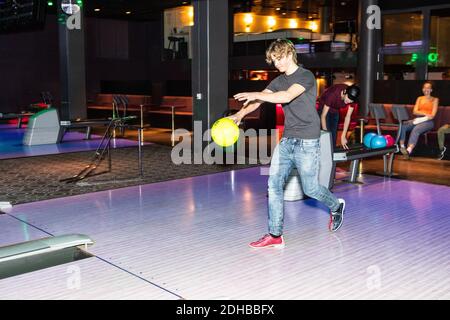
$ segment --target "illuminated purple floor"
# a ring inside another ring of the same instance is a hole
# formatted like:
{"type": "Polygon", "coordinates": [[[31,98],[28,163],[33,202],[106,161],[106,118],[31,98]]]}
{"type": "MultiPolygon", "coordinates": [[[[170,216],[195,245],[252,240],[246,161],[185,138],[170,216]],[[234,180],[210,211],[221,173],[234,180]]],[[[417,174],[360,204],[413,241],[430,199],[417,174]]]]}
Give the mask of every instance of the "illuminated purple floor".
{"type": "Polygon", "coordinates": [[[313,200],[285,202],[285,230],[286,248],[257,250],[249,248],[247,244],[265,234],[267,223],[267,176],[260,175],[260,167],[100,192],[14,206],[8,214],[0,215],[0,246],[48,236],[78,233],[89,235],[96,243],[87,250],[96,257],[0,280],[0,298],[5,299],[242,299],[450,299],[450,187],[364,175],[363,185],[337,184],[333,191],[348,201],[344,225],[337,233],[327,231],[328,215],[325,206],[313,200]],[[66,286],[74,268],[80,273],[81,285],[75,289],[66,286]]]}
{"type": "MultiPolygon", "coordinates": [[[[37,146],[25,146],[21,143],[24,135],[25,129],[18,129],[13,125],[2,124],[0,127],[0,159],[4,159],[54,154],[73,152],[95,150],[98,146],[102,136],[92,135],[90,140],[84,140],[85,135],[82,133],[73,131],[67,132],[64,136],[63,142],[58,144],[41,145],[37,146]]],[[[135,141],[117,138],[112,141],[112,147],[117,148],[137,146],[137,141],[135,141]]]]}

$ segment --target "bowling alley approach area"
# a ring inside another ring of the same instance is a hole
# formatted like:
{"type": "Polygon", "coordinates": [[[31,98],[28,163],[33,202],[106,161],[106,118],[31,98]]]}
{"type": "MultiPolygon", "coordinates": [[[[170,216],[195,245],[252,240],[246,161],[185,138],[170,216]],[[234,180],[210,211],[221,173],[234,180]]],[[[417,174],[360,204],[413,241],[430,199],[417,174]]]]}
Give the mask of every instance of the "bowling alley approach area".
{"type": "MultiPolygon", "coordinates": [[[[403,300],[450,300],[450,5],[448,1],[324,0],[176,0],[84,1],[0,0],[0,300],[143,300],[156,302],[165,314],[188,318],[264,316],[288,320],[288,307],[301,311],[300,300],[403,300]]],[[[348,309],[337,303],[326,309],[336,313],[348,309]]]]}

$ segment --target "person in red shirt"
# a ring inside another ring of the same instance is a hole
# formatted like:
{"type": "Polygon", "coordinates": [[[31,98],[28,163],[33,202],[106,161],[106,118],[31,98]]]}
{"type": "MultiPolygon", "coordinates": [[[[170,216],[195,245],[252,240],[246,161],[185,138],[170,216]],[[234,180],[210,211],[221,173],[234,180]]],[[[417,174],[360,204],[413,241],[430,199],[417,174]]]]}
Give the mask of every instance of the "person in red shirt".
{"type": "MultiPolygon", "coordinates": [[[[331,131],[333,142],[333,146],[336,147],[337,134],[339,121],[339,109],[344,107],[357,101],[360,93],[360,90],[358,86],[354,85],[349,86],[345,84],[337,84],[328,88],[319,98],[319,112],[321,120],[321,124],[322,130],[331,131]]],[[[347,142],[348,142],[346,137],[350,122],[352,113],[354,109],[351,104],[348,108],[344,123],[343,131],[341,137],[341,144],[344,149],[348,149],[347,142]]]]}

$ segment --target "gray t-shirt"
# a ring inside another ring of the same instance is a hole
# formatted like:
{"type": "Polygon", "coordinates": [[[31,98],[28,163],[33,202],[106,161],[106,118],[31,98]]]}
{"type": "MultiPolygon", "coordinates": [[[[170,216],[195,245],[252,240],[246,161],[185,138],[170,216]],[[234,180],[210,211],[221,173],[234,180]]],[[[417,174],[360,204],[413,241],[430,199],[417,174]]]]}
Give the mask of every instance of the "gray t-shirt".
{"type": "Polygon", "coordinates": [[[300,139],[316,139],[320,137],[320,119],[316,107],[317,86],[315,78],[312,72],[299,66],[299,67],[293,74],[289,75],[283,74],[275,78],[266,88],[272,92],[285,91],[295,83],[299,84],[305,88],[305,92],[297,97],[289,103],[283,105],[283,108],[285,116],[285,124],[283,136],[300,139]]]}

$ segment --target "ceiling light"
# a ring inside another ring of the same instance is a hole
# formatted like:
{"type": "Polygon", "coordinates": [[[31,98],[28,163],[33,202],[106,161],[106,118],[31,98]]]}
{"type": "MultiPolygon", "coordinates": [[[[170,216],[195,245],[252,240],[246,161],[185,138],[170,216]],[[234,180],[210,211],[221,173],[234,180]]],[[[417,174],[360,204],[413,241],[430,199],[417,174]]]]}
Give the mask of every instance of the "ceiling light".
{"type": "Polygon", "coordinates": [[[94,11],[99,12],[101,10],[99,8],[95,8],[94,11]]]}
{"type": "Polygon", "coordinates": [[[131,11],[127,11],[126,13],[127,15],[131,14],[131,11]]]}

